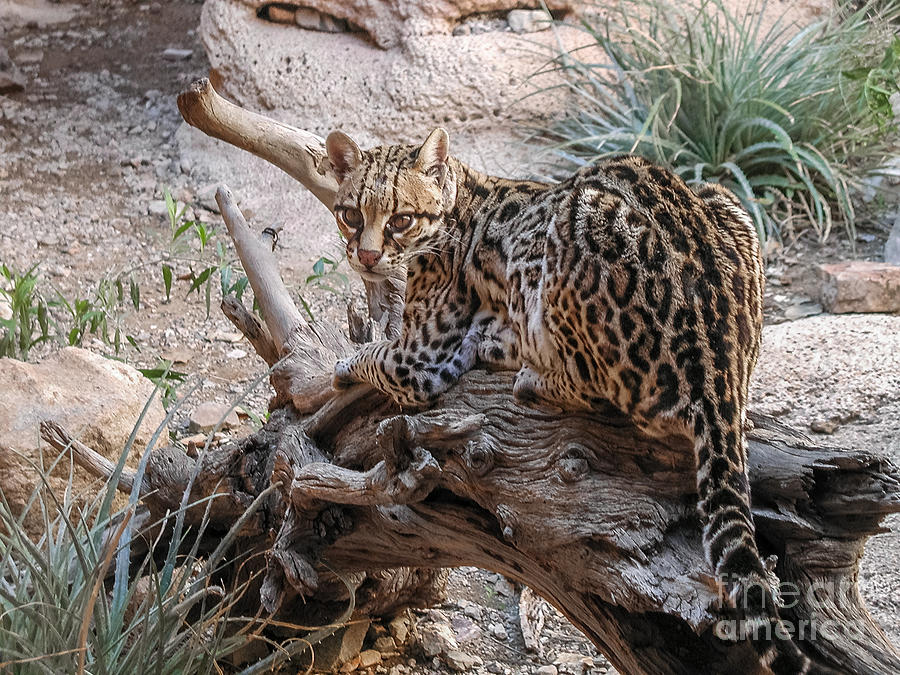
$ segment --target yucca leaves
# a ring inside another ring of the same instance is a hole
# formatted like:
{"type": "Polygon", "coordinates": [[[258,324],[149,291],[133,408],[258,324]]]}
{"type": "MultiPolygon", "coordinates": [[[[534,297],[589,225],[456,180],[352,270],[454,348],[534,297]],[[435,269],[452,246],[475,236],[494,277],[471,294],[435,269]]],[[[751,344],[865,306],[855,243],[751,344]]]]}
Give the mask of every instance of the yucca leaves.
{"type": "Polygon", "coordinates": [[[733,189],[754,217],[761,240],[780,230],[779,215],[786,210],[803,212],[821,239],[828,237],[834,218],[840,218],[852,236],[854,223],[853,193],[869,174],[881,167],[900,136],[895,120],[885,123],[885,97],[898,90],[900,47],[889,22],[900,17],[900,1],[885,2],[880,13],[844,10],[801,29],[777,20],[768,29],[763,21],[765,2],[754,2],[740,18],[720,0],[704,0],[693,6],[658,0],[624,0],[604,17],[587,15],[582,24],[605,59],[591,63],[586,48],[557,55],[551,67],[561,73],[574,102],[564,118],[538,132],[564,162],[566,170],[623,152],[634,152],[669,166],[689,182],[717,181],[733,189]]]}

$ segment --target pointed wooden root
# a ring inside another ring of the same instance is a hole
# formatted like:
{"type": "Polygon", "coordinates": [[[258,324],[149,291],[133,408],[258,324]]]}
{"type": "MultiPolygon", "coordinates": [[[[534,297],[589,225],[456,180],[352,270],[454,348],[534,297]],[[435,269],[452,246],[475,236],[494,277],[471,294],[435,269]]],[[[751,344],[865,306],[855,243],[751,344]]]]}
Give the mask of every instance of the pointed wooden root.
{"type": "Polygon", "coordinates": [[[267,328],[258,317],[247,310],[244,305],[233,296],[226,296],[221,303],[221,308],[224,314],[241,333],[246,337],[260,357],[271,367],[279,360],[278,350],[267,328]]]}
{"type": "Polygon", "coordinates": [[[328,170],[329,166],[323,139],[316,135],[276,121],[230,103],[218,94],[206,78],[194,83],[178,96],[177,104],[182,116],[187,123],[209,135],[250,152],[272,163],[300,182],[329,209],[333,209],[334,197],[338,187],[336,180],[328,170]]]}
{"type": "Polygon", "coordinates": [[[217,192],[216,197],[222,216],[263,314],[268,337],[259,323],[240,310],[235,302],[229,302],[228,309],[237,321],[236,325],[250,340],[257,352],[269,365],[274,367],[271,379],[276,395],[273,405],[277,407],[290,400],[298,411],[309,412],[317,410],[337,393],[330,389],[325,373],[330,373],[336,361],[351,352],[353,348],[345,336],[337,330],[327,325],[309,325],[301,316],[279,274],[277,261],[271,249],[271,238],[265,234],[258,234],[249,227],[228,186],[221,186],[217,192]]]}
{"type": "Polygon", "coordinates": [[[251,230],[237,205],[229,188],[223,185],[217,190],[216,200],[226,226],[264,316],[272,337],[276,350],[281,354],[285,353],[285,344],[294,328],[304,323],[285,286],[278,272],[278,265],[271,250],[268,236],[260,236],[251,230]]]}
{"type": "Polygon", "coordinates": [[[545,621],[545,617],[542,607],[542,600],[536,596],[530,588],[524,587],[520,595],[519,602],[519,611],[520,627],[526,651],[542,656],[542,644],[540,639],[545,621]]]}

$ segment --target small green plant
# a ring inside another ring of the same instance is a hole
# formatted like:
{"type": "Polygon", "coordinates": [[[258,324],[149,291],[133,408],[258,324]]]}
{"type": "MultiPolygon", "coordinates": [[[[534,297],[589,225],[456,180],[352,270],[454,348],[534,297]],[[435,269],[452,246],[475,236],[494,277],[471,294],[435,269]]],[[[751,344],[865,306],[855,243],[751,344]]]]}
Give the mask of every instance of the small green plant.
{"type": "Polygon", "coordinates": [[[347,257],[343,256],[336,260],[327,256],[320,256],[313,265],[312,274],[306,277],[305,283],[310,284],[339,296],[350,293],[350,282],[348,276],[338,268],[347,257]]]}
{"type": "Polygon", "coordinates": [[[186,206],[178,210],[177,203],[167,189],[164,193],[170,223],[171,235],[170,259],[160,263],[166,299],[170,299],[173,277],[172,260],[177,259],[189,265],[189,272],[180,278],[190,283],[188,295],[194,292],[203,293],[207,319],[210,313],[212,288],[217,276],[222,296],[233,295],[240,301],[248,285],[248,278],[241,273],[236,273],[237,258],[228,254],[224,242],[217,237],[220,233],[218,228],[196,220],[185,219],[186,206]],[[212,241],[214,244],[215,256],[211,258],[204,253],[212,241]],[[191,257],[190,252],[193,245],[198,247],[199,255],[191,257]]]}
{"type": "Polygon", "coordinates": [[[0,325],[3,329],[3,333],[0,337],[0,357],[10,357],[26,361],[32,348],[51,338],[51,320],[48,302],[44,298],[37,287],[39,279],[36,264],[23,273],[18,273],[3,263],[0,267],[0,300],[5,301],[7,316],[0,316],[0,325]]]}
{"type": "Polygon", "coordinates": [[[900,15],[900,2],[885,2],[882,12],[872,17],[863,10],[830,16],[799,30],[779,19],[768,29],[763,20],[766,2],[752,2],[738,17],[720,0],[707,0],[683,5],[663,0],[622,0],[605,20],[593,18],[582,24],[593,40],[588,48],[558,55],[551,68],[563,74],[576,103],[562,120],[538,131],[570,168],[622,153],[636,153],[668,166],[689,182],[714,181],[733,189],[752,215],[762,241],[800,214],[824,240],[830,232],[835,210],[852,236],[855,216],[851,194],[871,172],[881,167],[898,134],[895,124],[884,124],[889,106],[885,97],[896,88],[897,60],[891,21],[900,15]]]}
{"type": "Polygon", "coordinates": [[[155,384],[161,393],[161,398],[163,405],[166,410],[170,410],[177,399],[177,387],[186,380],[188,376],[187,373],[177,371],[172,369],[172,362],[167,360],[160,360],[159,364],[152,368],[138,368],[137,370],[145,377],[155,384]]]}
{"type": "MultiPolygon", "coordinates": [[[[321,256],[314,262],[311,274],[306,277],[304,285],[324,290],[342,299],[348,298],[351,292],[351,285],[349,277],[340,268],[346,258],[346,254],[342,252],[340,256],[321,256]]],[[[300,293],[299,298],[301,306],[313,323],[317,320],[307,300],[300,293]]]]}
{"type": "Polygon", "coordinates": [[[114,276],[109,276],[101,279],[88,297],[68,299],[58,290],[53,305],[62,309],[68,317],[63,337],[69,346],[81,346],[86,335],[93,334],[102,340],[105,344],[113,347],[116,354],[120,352],[124,339],[137,349],[137,343],[133,337],[122,332],[122,323],[125,306],[129,305],[136,311],[141,309],[140,288],[132,269],[114,276]],[[124,292],[126,278],[128,283],[128,293],[124,292]]]}
{"type": "Polygon", "coordinates": [[[844,76],[852,80],[860,81],[863,85],[860,100],[876,120],[882,129],[894,123],[894,113],[890,100],[891,96],[900,92],[900,36],[895,36],[891,44],[887,47],[880,63],[876,66],[863,66],[843,72],[844,76]]]}

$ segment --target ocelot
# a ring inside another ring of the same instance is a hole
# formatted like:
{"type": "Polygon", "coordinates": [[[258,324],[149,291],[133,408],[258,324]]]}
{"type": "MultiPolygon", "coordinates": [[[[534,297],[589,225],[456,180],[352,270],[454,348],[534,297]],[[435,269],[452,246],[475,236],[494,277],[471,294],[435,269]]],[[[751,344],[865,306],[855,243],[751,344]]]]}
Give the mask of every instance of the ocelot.
{"type": "Polygon", "coordinates": [[[749,497],[744,434],[749,381],[760,347],[764,274],[756,235],[749,216],[729,190],[714,184],[690,186],[671,172],[633,155],[608,159],[556,184],[488,177],[449,156],[449,134],[436,128],[421,146],[391,145],[362,152],[347,135],[334,131],[325,141],[328,157],[339,183],[334,212],[346,240],[349,264],[371,281],[407,269],[407,287],[401,335],[395,340],[371,343],[335,367],[334,384],[339,388],[365,381],[410,409],[427,406],[478,363],[518,370],[512,394],[523,403],[552,405],[567,410],[590,408],[606,400],[628,415],[639,429],[653,437],[681,435],[693,440],[705,553],[725,591],[725,599],[751,628],[763,628],[751,640],[764,662],[776,673],[820,672],[790,639],[777,639],[780,629],[774,590],[756,546],[749,497]]]}

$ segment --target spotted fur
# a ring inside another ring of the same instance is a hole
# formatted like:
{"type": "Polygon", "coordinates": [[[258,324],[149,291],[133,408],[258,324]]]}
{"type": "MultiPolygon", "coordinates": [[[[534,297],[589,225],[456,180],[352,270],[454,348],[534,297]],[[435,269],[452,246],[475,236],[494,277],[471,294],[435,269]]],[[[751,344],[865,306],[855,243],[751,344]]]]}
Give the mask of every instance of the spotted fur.
{"type": "Polygon", "coordinates": [[[341,185],[334,203],[339,225],[346,236],[349,264],[370,280],[408,268],[406,306],[400,338],[368,345],[336,367],[334,382],[339,387],[360,381],[369,383],[408,408],[425,407],[479,362],[518,370],[513,393],[522,403],[548,403],[570,410],[610,401],[650,437],[680,435],[693,439],[704,547],[710,564],[723,584],[726,600],[750,624],[767,628],[753,641],[763,661],[776,673],[818,672],[792,641],[773,638],[779,623],[774,593],[756,546],[749,498],[744,431],[749,379],[759,353],[764,275],[756,235],[747,213],[729,191],[717,185],[690,186],[669,171],[632,155],[614,158],[582,170],[557,185],[484,176],[449,156],[447,133],[439,128],[420,146],[385,146],[362,153],[348,137],[335,131],[327,140],[328,154],[341,185]]]}

